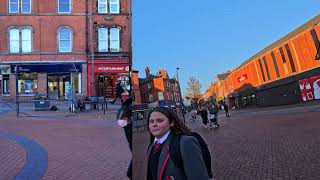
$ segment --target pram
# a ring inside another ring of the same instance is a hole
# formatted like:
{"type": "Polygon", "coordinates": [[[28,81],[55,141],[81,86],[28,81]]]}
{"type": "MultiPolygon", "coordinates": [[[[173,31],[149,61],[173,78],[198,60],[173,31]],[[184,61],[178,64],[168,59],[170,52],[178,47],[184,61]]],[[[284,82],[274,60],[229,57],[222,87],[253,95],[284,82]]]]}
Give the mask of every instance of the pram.
{"type": "Polygon", "coordinates": [[[209,126],[211,130],[214,126],[214,128],[219,128],[218,118],[218,114],[210,114],[209,112],[209,119],[210,121],[209,126]]]}

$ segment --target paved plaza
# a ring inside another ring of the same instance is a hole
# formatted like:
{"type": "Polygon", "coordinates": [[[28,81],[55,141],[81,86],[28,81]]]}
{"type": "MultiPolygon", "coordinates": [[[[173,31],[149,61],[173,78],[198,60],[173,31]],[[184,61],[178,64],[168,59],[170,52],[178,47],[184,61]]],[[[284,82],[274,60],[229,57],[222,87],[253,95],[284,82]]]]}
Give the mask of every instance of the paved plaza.
{"type": "MultiPolygon", "coordinates": [[[[214,176],[214,179],[221,180],[236,180],[241,179],[246,180],[287,179],[320,180],[320,106],[319,101],[313,104],[294,106],[296,105],[265,108],[261,108],[242,110],[231,110],[231,117],[226,118],[222,112],[219,114],[220,129],[210,130],[201,125],[200,116],[196,122],[189,122],[188,124],[193,130],[198,132],[205,138],[211,152],[214,176]]],[[[134,158],[134,180],[140,180],[145,179],[146,169],[146,149],[148,145],[149,136],[147,132],[134,133],[134,150],[133,154],[134,158]]]]}
{"type": "Polygon", "coordinates": [[[95,111],[76,114],[68,113],[65,111],[52,112],[54,111],[23,111],[17,119],[15,111],[0,111],[0,180],[23,179],[30,179],[35,180],[40,178],[44,180],[103,180],[107,179],[118,180],[127,180],[126,173],[131,157],[131,153],[122,128],[116,125],[116,110],[110,110],[104,115],[102,111],[99,112],[95,111]]]}

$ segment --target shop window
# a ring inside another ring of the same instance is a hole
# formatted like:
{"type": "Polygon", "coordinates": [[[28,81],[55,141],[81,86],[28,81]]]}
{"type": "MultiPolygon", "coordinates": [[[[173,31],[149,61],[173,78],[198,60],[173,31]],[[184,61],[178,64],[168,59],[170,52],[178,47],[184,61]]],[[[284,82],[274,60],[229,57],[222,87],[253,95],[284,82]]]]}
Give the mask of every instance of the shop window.
{"type": "Polygon", "coordinates": [[[37,74],[22,74],[18,76],[18,94],[33,94],[37,93],[37,74]]]}
{"type": "Polygon", "coordinates": [[[28,53],[32,52],[32,29],[29,27],[25,27],[21,28],[10,28],[9,31],[9,49],[10,53],[20,53],[20,52],[24,53],[28,53]]]}
{"type": "Polygon", "coordinates": [[[320,47],[320,44],[318,36],[315,30],[313,29],[311,30],[310,31],[311,35],[314,43],[317,50],[317,52],[315,56],[315,59],[318,60],[320,59],[320,49],[319,51],[320,47]]]}
{"type": "Polygon", "coordinates": [[[58,13],[71,13],[71,0],[58,0],[58,13]]]}
{"type": "Polygon", "coordinates": [[[68,27],[61,27],[58,31],[58,40],[59,52],[71,52],[72,50],[72,36],[71,29],[68,27]]]}
{"type": "Polygon", "coordinates": [[[31,13],[31,9],[32,1],[30,0],[10,0],[8,1],[9,5],[9,13],[19,13],[26,14],[31,13]]]}
{"type": "Polygon", "coordinates": [[[296,72],[296,70],[293,60],[291,52],[288,44],[285,44],[285,49],[286,49],[290,64],[292,71],[292,72],[296,72]]]}
{"type": "Polygon", "coordinates": [[[2,94],[6,95],[9,94],[10,94],[10,82],[9,75],[4,74],[3,76],[2,87],[2,94]]]}
{"type": "Polygon", "coordinates": [[[118,80],[120,83],[120,84],[127,93],[130,91],[130,85],[129,76],[120,76],[119,75],[118,80]]]}
{"type": "Polygon", "coordinates": [[[149,102],[153,102],[153,94],[149,94],[149,102]]]}
{"type": "Polygon", "coordinates": [[[267,74],[268,80],[270,80],[270,74],[267,62],[266,58],[264,55],[263,59],[266,70],[267,74]]]}
{"type": "Polygon", "coordinates": [[[278,79],[280,76],[278,66],[276,60],[276,58],[273,51],[272,53],[271,51],[271,55],[273,62],[277,77],[278,79]]]}
{"type": "Polygon", "coordinates": [[[158,92],[158,98],[159,100],[163,100],[164,98],[163,92],[158,92]]]}

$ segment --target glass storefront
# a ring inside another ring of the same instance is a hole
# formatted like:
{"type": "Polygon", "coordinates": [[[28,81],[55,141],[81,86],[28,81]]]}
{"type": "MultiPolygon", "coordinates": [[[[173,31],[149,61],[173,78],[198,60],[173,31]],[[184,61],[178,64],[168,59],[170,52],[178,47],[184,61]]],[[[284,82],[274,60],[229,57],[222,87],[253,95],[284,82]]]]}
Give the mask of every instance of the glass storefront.
{"type": "Polygon", "coordinates": [[[81,73],[71,73],[73,74],[55,75],[48,75],[48,94],[50,99],[64,99],[68,98],[66,96],[68,92],[72,87],[73,84],[74,92],[77,94],[81,94],[81,73]]]}
{"type": "Polygon", "coordinates": [[[25,73],[24,74],[20,74],[18,77],[18,94],[22,95],[25,94],[33,94],[37,93],[37,89],[38,85],[37,86],[38,78],[37,74],[25,73]]]}
{"type": "Polygon", "coordinates": [[[7,74],[3,74],[2,77],[2,94],[7,95],[11,94],[10,93],[10,80],[9,76],[11,75],[7,74]]]}

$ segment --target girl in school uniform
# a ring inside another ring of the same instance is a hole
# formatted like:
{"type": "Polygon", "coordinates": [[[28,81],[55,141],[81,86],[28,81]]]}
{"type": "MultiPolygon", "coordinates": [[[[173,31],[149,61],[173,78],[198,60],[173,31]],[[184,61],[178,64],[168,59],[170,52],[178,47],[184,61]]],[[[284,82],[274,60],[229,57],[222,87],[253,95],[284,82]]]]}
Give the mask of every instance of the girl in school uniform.
{"type": "Polygon", "coordinates": [[[204,160],[202,158],[202,154],[200,146],[196,138],[192,137],[190,129],[184,124],[173,110],[168,108],[162,107],[156,107],[150,114],[148,120],[149,125],[149,129],[151,136],[151,142],[148,149],[148,160],[147,179],[150,180],[207,180],[209,179],[204,160]],[[169,151],[170,147],[176,147],[171,145],[170,144],[171,140],[177,136],[181,136],[180,143],[180,149],[182,161],[182,167],[177,167],[176,163],[174,163],[170,154],[172,151],[169,151]]]}

